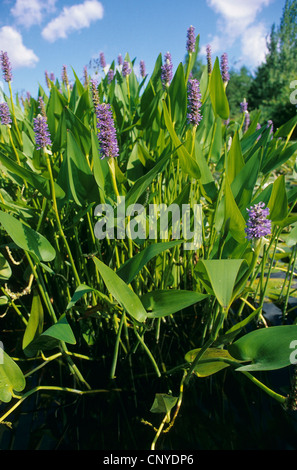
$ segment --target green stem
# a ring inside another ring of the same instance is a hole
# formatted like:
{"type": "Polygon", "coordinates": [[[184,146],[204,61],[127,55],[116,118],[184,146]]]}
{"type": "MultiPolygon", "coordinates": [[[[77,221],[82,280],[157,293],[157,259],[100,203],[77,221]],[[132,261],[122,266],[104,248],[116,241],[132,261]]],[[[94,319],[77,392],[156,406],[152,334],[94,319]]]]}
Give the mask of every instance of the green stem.
{"type": "Polygon", "coordinates": [[[156,362],[152,354],[149,349],[146,345],[134,326],[134,330],[135,334],[139,341],[142,345],[151,360],[156,372],[158,377],[161,377],[161,374],[156,362]]]}
{"type": "Polygon", "coordinates": [[[5,413],[0,418],[0,423],[3,423],[6,418],[17,408],[19,407],[24,400],[30,396],[35,393],[43,390],[50,391],[55,391],[72,393],[82,395],[100,393],[107,393],[111,391],[122,391],[119,389],[108,390],[106,389],[100,389],[88,390],[84,391],[76,389],[66,387],[52,386],[37,386],[24,394],[22,397],[14,396],[20,399],[5,413]]]}
{"type": "Polygon", "coordinates": [[[22,145],[22,140],[19,129],[17,123],[15,114],[15,110],[14,106],[12,90],[11,84],[10,80],[8,83],[10,95],[10,97],[12,112],[13,120],[16,130],[19,141],[19,144],[22,145]]]}
{"type": "Polygon", "coordinates": [[[63,240],[73,271],[77,285],[78,287],[81,283],[75,264],[72,254],[65,235],[61,224],[59,213],[56,200],[55,188],[50,160],[49,155],[46,150],[45,148],[44,151],[46,158],[47,166],[50,177],[51,193],[52,197],[53,207],[60,235],[63,240]]]}
{"type": "Polygon", "coordinates": [[[125,319],[125,314],[123,311],[118,329],[115,345],[114,353],[111,371],[110,375],[111,379],[114,379],[115,377],[115,373],[118,357],[120,340],[122,329],[125,319]]]}
{"type": "Polygon", "coordinates": [[[255,384],[269,395],[276,400],[281,403],[285,403],[287,398],[279,394],[278,394],[269,388],[264,384],[257,379],[251,374],[250,373],[245,371],[240,371],[255,384]]]}

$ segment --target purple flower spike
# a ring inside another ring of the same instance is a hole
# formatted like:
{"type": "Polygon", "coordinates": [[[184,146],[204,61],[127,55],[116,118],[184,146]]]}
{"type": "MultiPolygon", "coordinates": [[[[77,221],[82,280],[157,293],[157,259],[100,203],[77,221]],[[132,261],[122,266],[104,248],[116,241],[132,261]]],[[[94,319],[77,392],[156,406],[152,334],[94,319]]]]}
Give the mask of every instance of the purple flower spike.
{"type": "Polygon", "coordinates": [[[267,123],[267,128],[271,127],[270,128],[270,135],[273,134],[273,122],[272,120],[268,120],[267,123]]]}
{"type": "Polygon", "coordinates": [[[228,65],[228,57],[227,53],[224,53],[221,57],[221,71],[223,82],[228,82],[230,79],[229,73],[228,70],[229,70],[228,65]]]}
{"type": "Polygon", "coordinates": [[[118,64],[120,67],[123,63],[123,59],[121,54],[119,54],[118,57],[118,64]]]}
{"type": "Polygon", "coordinates": [[[212,70],[212,66],[211,53],[211,47],[209,43],[206,47],[206,54],[208,70],[208,74],[211,74],[212,70]]]}
{"type": "Polygon", "coordinates": [[[122,73],[123,77],[126,77],[131,74],[131,69],[128,62],[126,61],[123,62],[122,73]]]}
{"type": "Polygon", "coordinates": [[[196,126],[197,126],[202,119],[202,117],[200,113],[201,101],[200,85],[197,79],[191,79],[188,83],[188,112],[187,117],[188,123],[192,124],[196,126]]]}
{"type": "MultiPolygon", "coordinates": [[[[256,130],[262,129],[261,128],[261,127],[260,123],[257,123],[256,130]]],[[[257,137],[256,142],[258,142],[259,141],[262,135],[261,134],[257,137]]]]}
{"type": "Polygon", "coordinates": [[[1,60],[2,68],[4,79],[6,82],[10,82],[12,79],[12,71],[9,59],[7,53],[8,52],[5,52],[1,51],[1,60]]]}
{"type": "Polygon", "coordinates": [[[112,81],[114,77],[114,73],[113,69],[109,69],[107,76],[108,74],[108,83],[110,84],[112,81]]]}
{"type": "Polygon", "coordinates": [[[143,79],[146,75],[145,63],[142,59],[140,62],[140,70],[141,76],[143,79]]]}
{"type": "Polygon", "coordinates": [[[249,218],[247,222],[245,231],[247,235],[246,237],[248,240],[259,239],[263,237],[267,236],[271,234],[271,220],[267,219],[267,217],[269,214],[269,208],[265,206],[265,202],[261,202],[251,207],[247,211],[249,215],[249,218]]]}
{"type": "Polygon", "coordinates": [[[37,150],[42,149],[48,146],[51,146],[51,142],[50,135],[48,128],[47,121],[46,117],[40,114],[33,120],[34,122],[34,130],[35,134],[36,148],[37,150]]]}
{"type": "Polygon", "coordinates": [[[45,80],[48,88],[52,87],[51,86],[49,75],[47,71],[45,71],[45,80]]]}
{"type": "Polygon", "coordinates": [[[104,104],[99,104],[96,108],[97,122],[98,134],[98,138],[100,145],[100,154],[102,159],[109,157],[117,157],[119,153],[118,145],[112,112],[110,104],[102,103],[104,104]]]}
{"type": "Polygon", "coordinates": [[[106,66],[106,62],[105,57],[103,52],[101,52],[100,55],[100,64],[103,70],[106,66]]]}
{"type": "Polygon", "coordinates": [[[67,73],[67,69],[66,65],[63,65],[62,70],[62,81],[65,85],[67,87],[69,86],[69,82],[67,73]]]}
{"type": "Polygon", "coordinates": [[[245,112],[244,128],[244,132],[246,132],[247,131],[250,124],[250,115],[248,111],[245,112]]]}
{"type": "Polygon", "coordinates": [[[91,79],[90,82],[90,86],[92,94],[92,99],[94,106],[95,110],[99,104],[99,100],[98,85],[97,81],[93,79],[91,79]]]}
{"type": "Polygon", "coordinates": [[[42,116],[46,117],[46,110],[44,101],[42,97],[40,96],[38,99],[39,106],[38,104],[38,106],[41,112],[42,116]]]}
{"type": "Polygon", "coordinates": [[[188,28],[187,33],[187,49],[188,53],[192,53],[195,52],[195,44],[196,40],[195,35],[195,29],[192,25],[188,28]]]}
{"type": "Polygon", "coordinates": [[[1,124],[4,125],[10,125],[12,121],[11,118],[9,108],[7,103],[5,102],[1,103],[0,104],[0,112],[1,124]]]}
{"type": "Polygon", "coordinates": [[[242,113],[244,113],[248,111],[248,103],[244,98],[244,101],[240,103],[240,108],[242,113]]]}
{"type": "Polygon", "coordinates": [[[164,90],[165,89],[170,85],[173,75],[173,66],[171,58],[171,54],[168,52],[167,52],[164,57],[165,61],[164,65],[162,65],[161,70],[161,78],[164,90]]]}

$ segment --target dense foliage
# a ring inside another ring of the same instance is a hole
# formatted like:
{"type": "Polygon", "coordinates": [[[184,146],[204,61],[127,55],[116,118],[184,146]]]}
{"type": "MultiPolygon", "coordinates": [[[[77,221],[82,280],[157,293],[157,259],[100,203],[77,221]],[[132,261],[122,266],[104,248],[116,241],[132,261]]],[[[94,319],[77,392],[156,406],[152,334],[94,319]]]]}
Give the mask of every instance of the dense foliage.
{"type": "MultiPolygon", "coordinates": [[[[256,373],[293,367],[297,331],[295,310],[291,308],[297,251],[296,213],[297,189],[293,167],[297,148],[291,137],[297,123],[297,115],[277,129],[258,127],[258,114],[246,128],[243,114],[231,121],[226,89],[229,83],[217,57],[210,72],[206,67],[198,83],[190,75],[198,51],[199,37],[189,38],[187,65],[179,64],[173,76],[170,54],[158,57],[152,75],[138,79],[128,53],[121,67],[114,63],[98,84],[86,76],[83,84],[75,73],[72,86],[64,69],[62,82],[48,80],[49,94],[40,86],[37,100],[30,97],[23,104],[13,98],[10,78],[7,82],[9,93],[2,96],[8,108],[3,107],[0,141],[1,182],[0,196],[1,252],[1,338],[4,348],[0,372],[1,422],[13,427],[16,413],[35,395],[34,408],[64,406],[67,395],[94,400],[94,396],[121,394],[121,406],[125,408],[127,392],[140,401],[139,378],[157,384],[154,395],[150,389],[141,425],[150,431],[151,441],[136,445],[154,449],[158,440],[174,427],[190,386],[197,388],[211,376],[214,381],[223,373],[240,377],[259,388],[268,401],[274,399],[286,409],[295,409],[295,393],[291,393],[288,379],[285,392],[266,385],[256,373]],[[162,212],[156,213],[155,237],[141,236],[141,220],[146,228],[151,222],[148,211],[140,221],[135,217],[142,208],[162,207],[170,222],[168,233],[161,232],[162,212]],[[99,239],[97,221],[104,221],[98,204],[107,204],[117,216],[106,228],[108,235],[99,239]],[[178,227],[187,225],[180,212],[185,205],[190,208],[188,214],[191,230],[174,238],[172,223],[178,213],[178,227]],[[266,319],[264,309],[267,299],[282,310],[278,325],[266,319]],[[286,272],[277,289],[273,291],[273,273],[286,272]],[[185,242],[194,242],[189,250],[185,242]]],[[[103,416],[102,398],[97,398],[88,416],[103,416]]],[[[34,446],[41,438],[44,422],[28,446],[34,446]]],[[[104,447],[103,433],[96,445],[104,447]]]]}

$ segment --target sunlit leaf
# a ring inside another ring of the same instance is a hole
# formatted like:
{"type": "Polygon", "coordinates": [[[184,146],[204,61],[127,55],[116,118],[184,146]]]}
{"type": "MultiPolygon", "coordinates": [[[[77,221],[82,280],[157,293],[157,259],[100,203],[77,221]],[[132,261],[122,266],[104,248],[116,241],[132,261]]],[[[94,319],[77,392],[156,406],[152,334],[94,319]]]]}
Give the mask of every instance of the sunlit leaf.
{"type": "Polygon", "coordinates": [[[52,261],[55,257],[56,253],[55,250],[47,239],[42,235],[11,215],[0,210],[0,222],[8,234],[14,242],[18,247],[33,254],[41,261],[52,261]]]}
{"type": "Polygon", "coordinates": [[[247,361],[249,364],[241,366],[236,371],[259,371],[280,369],[288,366],[296,362],[297,336],[297,325],[284,325],[280,326],[276,326],[255,330],[243,336],[229,346],[228,350],[233,357],[241,361],[247,361]]]}
{"type": "Polygon", "coordinates": [[[13,391],[18,392],[22,392],[26,385],[26,381],[24,376],[20,368],[6,352],[2,349],[0,344],[0,401],[7,403],[11,400],[13,391]]]}

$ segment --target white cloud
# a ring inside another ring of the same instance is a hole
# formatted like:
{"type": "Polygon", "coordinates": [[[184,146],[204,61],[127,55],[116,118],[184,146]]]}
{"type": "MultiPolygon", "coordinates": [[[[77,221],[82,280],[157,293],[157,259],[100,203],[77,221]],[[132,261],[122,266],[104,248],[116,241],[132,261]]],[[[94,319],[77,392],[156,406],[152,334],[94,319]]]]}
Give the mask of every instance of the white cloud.
{"type": "Polygon", "coordinates": [[[261,23],[253,26],[248,27],[244,32],[241,39],[242,43],[242,48],[241,46],[242,54],[242,60],[246,65],[257,66],[261,64],[265,60],[265,56],[267,52],[267,45],[266,38],[267,32],[265,26],[261,23]]]}
{"type": "Polygon", "coordinates": [[[43,37],[51,43],[60,38],[66,38],[68,34],[74,31],[89,27],[92,22],[103,18],[104,10],[102,4],[96,0],[86,0],[84,3],[71,6],[72,7],[64,7],[62,13],[54,19],[43,29],[42,34],[43,37]]]}
{"type": "Polygon", "coordinates": [[[35,24],[40,24],[43,18],[45,13],[53,12],[55,10],[55,6],[56,0],[16,0],[15,6],[11,9],[11,13],[14,17],[18,24],[25,25],[23,26],[29,27],[35,24]]]}
{"type": "Polygon", "coordinates": [[[252,23],[256,18],[257,14],[261,11],[263,7],[268,6],[271,0],[249,0],[248,2],[245,0],[207,0],[208,5],[212,8],[218,13],[222,15],[224,19],[230,23],[239,21],[245,25],[252,23]]]}
{"type": "Polygon", "coordinates": [[[219,15],[217,26],[220,36],[216,35],[213,39],[209,41],[211,45],[214,44],[214,48],[217,50],[219,44],[222,44],[225,50],[231,47],[239,41],[241,45],[241,50],[242,56],[239,61],[253,68],[260,64],[264,59],[267,51],[266,42],[266,37],[269,32],[264,24],[257,22],[257,17],[263,8],[268,6],[274,0],[207,0],[207,4],[219,15]]]}
{"type": "Polygon", "coordinates": [[[0,30],[0,50],[7,52],[12,66],[13,68],[22,67],[34,67],[39,60],[32,49],[28,49],[23,43],[23,40],[21,34],[13,28],[9,26],[3,26],[0,30]]]}

